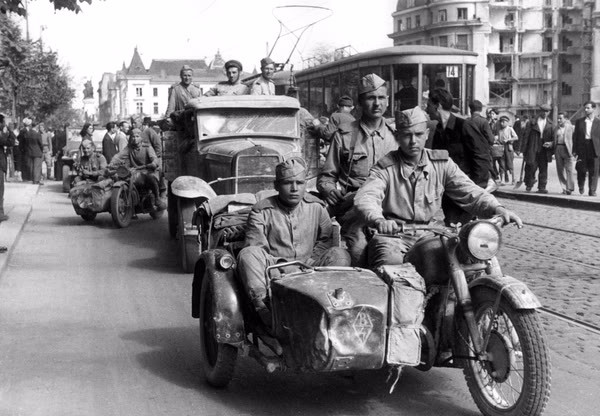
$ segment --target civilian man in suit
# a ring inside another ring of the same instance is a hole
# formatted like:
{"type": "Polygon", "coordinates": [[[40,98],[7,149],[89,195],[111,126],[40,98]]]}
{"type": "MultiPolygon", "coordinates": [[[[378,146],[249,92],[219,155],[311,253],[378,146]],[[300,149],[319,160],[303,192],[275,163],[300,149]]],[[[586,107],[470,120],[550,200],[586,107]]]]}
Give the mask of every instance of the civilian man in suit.
{"type": "Polygon", "coordinates": [[[7,157],[4,149],[14,146],[16,138],[13,132],[9,129],[5,120],[5,115],[0,113],[0,222],[8,220],[8,216],[5,215],[3,201],[4,203],[4,187],[5,175],[7,171],[7,157]]]}
{"type": "Polygon", "coordinates": [[[554,127],[549,117],[552,108],[548,104],[544,104],[539,107],[540,110],[537,118],[529,123],[525,132],[521,149],[523,153],[523,157],[525,165],[525,179],[526,191],[530,192],[536,181],[534,177],[539,168],[538,187],[537,193],[547,193],[548,164],[552,159],[552,150],[554,139],[554,127]]]}
{"type": "Polygon", "coordinates": [[[108,164],[116,154],[127,146],[128,142],[126,136],[119,131],[115,122],[110,122],[106,124],[107,132],[104,137],[102,143],[102,153],[108,164]]]}
{"type": "Polygon", "coordinates": [[[26,128],[21,131],[19,139],[20,145],[22,144],[25,164],[25,171],[28,172],[28,179],[32,181],[35,184],[44,184],[41,182],[43,149],[42,136],[33,126],[32,120],[27,118],[23,120],[25,127],[26,128]]]}
{"type": "MultiPolygon", "coordinates": [[[[470,179],[485,190],[489,183],[494,185],[495,191],[495,182],[491,178],[492,167],[491,150],[491,146],[494,142],[494,136],[487,120],[481,114],[483,107],[482,103],[478,99],[469,103],[469,108],[472,116],[464,121],[464,142],[466,150],[466,156],[471,164],[471,170],[468,174],[470,179]]],[[[489,188],[488,192],[493,192],[489,188]]]]}
{"type": "Polygon", "coordinates": [[[598,184],[600,149],[600,120],[595,115],[596,104],[590,100],[584,104],[585,117],[578,119],[575,124],[575,128],[573,136],[573,152],[574,156],[577,160],[576,166],[577,172],[577,180],[580,194],[584,194],[584,189],[586,174],[588,177],[589,196],[596,196],[597,182],[598,184]]]}
{"type": "Polygon", "coordinates": [[[553,145],[555,154],[558,178],[561,185],[563,194],[569,195],[573,192],[574,188],[575,170],[573,154],[573,135],[574,127],[566,118],[564,113],[560,112],[557,119],[558,124],[555,132],[553,145]]]}

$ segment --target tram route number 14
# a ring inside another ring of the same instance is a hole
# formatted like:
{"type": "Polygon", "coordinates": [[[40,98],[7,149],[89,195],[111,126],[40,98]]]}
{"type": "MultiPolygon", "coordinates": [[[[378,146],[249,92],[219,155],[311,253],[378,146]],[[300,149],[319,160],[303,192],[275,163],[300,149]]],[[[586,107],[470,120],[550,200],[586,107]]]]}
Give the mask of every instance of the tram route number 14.
{"type": "Polygon", "coordinates": [[[458,78],[459,76],[459,66],[457,65],[450,65],[446,66],[446,77],[449,78],[458,78]]]}

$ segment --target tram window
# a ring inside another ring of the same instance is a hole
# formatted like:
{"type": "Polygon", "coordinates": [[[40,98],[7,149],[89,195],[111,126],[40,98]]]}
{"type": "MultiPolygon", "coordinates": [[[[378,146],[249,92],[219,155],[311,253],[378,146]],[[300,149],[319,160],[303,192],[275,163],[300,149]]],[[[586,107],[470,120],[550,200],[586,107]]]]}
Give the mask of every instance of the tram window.
{"type": "Polygon", "coordinates": [[[340,93],[339,76],[338,74],[334,74],[324,78],[324,104],[328,111],[326,114],[319,114],[325,116],[329,116],[336,107],[337,106],[337,102],[341,95],[340,93]]]}
{"type": "Polygon", "coordinates": [[[297,84],[298,90],[298,97],[299,101],[303,107],[311,109],[309,108],[312,104],[309,100],[309,95],[308,82],[300,82],[297,84]]]}
{"type": "Polygon", "coordinates": [[[368,67],[361,67],[360,70],[360,76],[362,77],[369,74],[373,73],[383,78],[382,75],[381,70],[381,66],[370,66],[368,67]]]}
{"type": "Polygon", "coordinates": [[[424,95],[428,96],[428,92],[432,89],[437,88],[443,88],[449,91],[454,98],[454,104],[459,108],[461,108],[461,91],[462,69],[462,65],[449,65],[425,64],[423,67],[423,86],[424,95]],[[427,90],[425,87],[427,85],[427,90]]]}
{"type": "Polygon", "coordinates": [[[348,71],[342,73],[341,78],[341,95],[348,95],[353,98],[354,102],[357,102],[358,93],[357,90],[359,79],[359,73],[357,69],[348,71]]]}
{"type": "Polygon", "coordinates": [[[398,65],[394,65],[394,84],[393,88],[395,92],[395,105],[401,110],[413,108],[418,105],[418,81],[417,83],[418,68],[418,64],[400,64],[398,65]]]}
{"type": "Polygon", "coordinates": [[[322,115],[326,115],[326,109],[324,108],[323,97],[323,82],[322,77],[318,79],[314,79],[310,81],[309,88],[310,104],[311,114],[316,117],[318,117],[322,115]]]}

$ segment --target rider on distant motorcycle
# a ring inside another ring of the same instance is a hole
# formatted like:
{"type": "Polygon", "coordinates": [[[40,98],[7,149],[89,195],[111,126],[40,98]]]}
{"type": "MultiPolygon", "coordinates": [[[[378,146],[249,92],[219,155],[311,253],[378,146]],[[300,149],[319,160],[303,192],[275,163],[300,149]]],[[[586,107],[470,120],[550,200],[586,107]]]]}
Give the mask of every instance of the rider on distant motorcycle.
{"type": "Polygon", "coordinates": [[[86,138],[82,140],[80,147],[81,157],[77,166],[77,175],[73,181],[76,185],[79,182],[89,180],[95,182],[101,180],[107,166],[107,162],[104,156],[95,152],[95,146],[92,140],[86,138]]]}
{"type": "Polygon", "coordinates": [[[156,204],[156,209],[161,210],[166,209],[166,203],[160,198],[159,189],[159,160],[154,150],[150,144],[142,141],[140,130],[136,128],[132,130],[128,145],[113,157],[108,167],[114,169],[119,166],[123,165],[129,168],[142,168],[134,173],[134,182],[137,186],[151,189],[155,196],[156,204]]]}
{"type": "MultiPolygon", "coordinates": [[[[427,118],[419,107],[396,113],[396,136],[399,146],[399,150],[391,152],[380,160],[372,169],[366,181],[356,194],[355,206],[367,221],[367,225],[377,228],[378,232],[386,234],[397,232],[399,228],[397,221],[409,224],[420,224],[429,223],[441,207],[442,194],[445,194],[461,207],[472,214],[487,217],[501,214],[505,223],[514,222],[521,228],[523,222],[516,214],[501,206],[494,196],[488,193],[471,181],[449,157],[447,151],[424,149],[429,131],[426,124],[427,118]]],[[[377,236],[373,237],[368,244],[368,258],[370,267],[404,263],[404,256],[420,236],[412,234],[407,234],[397,239],[385,238],[377,236]]]]}

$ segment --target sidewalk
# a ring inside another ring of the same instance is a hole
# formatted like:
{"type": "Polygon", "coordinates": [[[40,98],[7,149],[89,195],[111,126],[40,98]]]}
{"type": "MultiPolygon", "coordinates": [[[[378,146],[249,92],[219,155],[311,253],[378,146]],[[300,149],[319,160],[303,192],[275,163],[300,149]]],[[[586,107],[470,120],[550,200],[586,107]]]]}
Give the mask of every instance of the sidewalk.
{"type": "Polygon", "coordinates": [[[0,223],[0,246],[6,246],[9,250],[4,253],[0,253],[0,279],[11,255],[14,246],[19,237],[21,231],[28,219],[32,209],[33,201],[39,189],[39,185],[35,185],[28,182],[5,182],[4,206],[5,214],[9,216],[8,220],[0,223]]]}
{"type": "MultiPolygon", "coordinates": [[[[586,182],[585,194],[580,195],[577,188],[577,183],[575,183],[575,191],[570,195],[565,195],[561,193],[562,189],[558,180],[555,161],[548,165],[548,182],[547,187],[549,194],[537,194],[537,182],[534,186],[531,192],[526,192],[524,182],[518,189],[514,189],[514,185],[509,184],[499,187],[494,195],[501,198],[507,198],[531,202],[576,209],[595,210],[600,211],[600,196],[592,197],[587,195],[588,190],[586,182]]],[[[523,159],[519,156],[514,158],[514,163],[515,181],[518,181],[521,169],[523,159]]]]}

